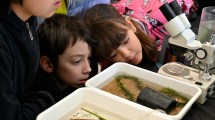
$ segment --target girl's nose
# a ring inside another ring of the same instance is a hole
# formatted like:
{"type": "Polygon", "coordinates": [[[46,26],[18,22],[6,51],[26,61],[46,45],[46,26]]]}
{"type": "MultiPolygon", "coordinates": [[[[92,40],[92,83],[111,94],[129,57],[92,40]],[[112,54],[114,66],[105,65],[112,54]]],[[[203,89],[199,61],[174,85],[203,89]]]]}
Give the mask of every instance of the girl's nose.
{"type": "Polygon", "coordinates": [[[122,57],[126,58],[125,59],[129,58],[129,57],[131,53],[131,51],[125,47],[119,47],[118,50],[122,57]]]}

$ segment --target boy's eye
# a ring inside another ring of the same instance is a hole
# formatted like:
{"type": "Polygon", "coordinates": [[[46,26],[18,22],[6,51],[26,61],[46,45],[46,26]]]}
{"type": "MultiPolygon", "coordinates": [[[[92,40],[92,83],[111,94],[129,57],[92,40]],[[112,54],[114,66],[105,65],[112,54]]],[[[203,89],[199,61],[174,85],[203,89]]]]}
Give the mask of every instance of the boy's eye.
{"type": "Polygon", "coordinates": [[[88,62],[90,63],[91,59],[92,59],[90,55],[88,58],[88,62]]]}
{"type": "Polygon", "coordinates": [[[78,57],[76,58],[70,59],[70,62],[73,64],[77,64],[81,62],[82,60],[82,58],[78,57]]]}
{"type": "Polygon", "coordinates": [[[77,61],[72,61],[73,64],[77,64],[80,63],[81,60],[75,60],[77,61]]]}

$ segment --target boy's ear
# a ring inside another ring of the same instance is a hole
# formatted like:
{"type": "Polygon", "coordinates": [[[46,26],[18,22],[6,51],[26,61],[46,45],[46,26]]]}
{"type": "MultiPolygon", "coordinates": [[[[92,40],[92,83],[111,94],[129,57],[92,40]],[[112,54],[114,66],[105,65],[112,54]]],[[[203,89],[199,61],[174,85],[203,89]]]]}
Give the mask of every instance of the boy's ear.
{"type": "Polygon", "coordinates": [[[50,59],[46,56],[41,56],[40,59],[40,65],[43,70],[49,73],[52,73],[54,70],[54,68],[50,59]]]}
{"type": "Polygon", "coordinates": [[[125,19],[125,20],[130,26],[134,33],[135,31],[136,33],[136,28],[132,22],[130,17],[126,16],[125,19]]]}

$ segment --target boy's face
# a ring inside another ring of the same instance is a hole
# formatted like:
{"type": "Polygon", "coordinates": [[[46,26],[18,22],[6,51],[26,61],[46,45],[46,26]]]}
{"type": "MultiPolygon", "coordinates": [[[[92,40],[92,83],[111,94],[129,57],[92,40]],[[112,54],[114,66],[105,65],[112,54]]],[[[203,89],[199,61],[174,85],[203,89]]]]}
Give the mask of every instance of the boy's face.
{"type": "Polygon", "coordinates": [[[86,42],[80,41],[79,39],[74,46],[70,46],[67,48],[66,49],[62,55],[59,55],[58,60],[58,64],[55,70],[59,78],[69,85],[76,88],[83,86],[88,79],[89,75],[89,74],[91,71],[90,62],[91,50],[86,42]]]}
{"type": "Polygon", "coordinates": [[[114,51],[113,52],[110,57],[113,62],[124,62],[136,65],[140,63],[142,60],[142,48],[141,44],[139,40],[132,29],[129,29],[127,33],[127,36],[121,45],[114,51]]]}
{"type": "Polygon", "coordinates": [[[23,5],[22,3],[23,8],[26,13],[27,16],[38,16],[44,18],[46,18],[52,16],[55,12],[57,8],[61,6],[61,0],[23,0],[23,5]]]}

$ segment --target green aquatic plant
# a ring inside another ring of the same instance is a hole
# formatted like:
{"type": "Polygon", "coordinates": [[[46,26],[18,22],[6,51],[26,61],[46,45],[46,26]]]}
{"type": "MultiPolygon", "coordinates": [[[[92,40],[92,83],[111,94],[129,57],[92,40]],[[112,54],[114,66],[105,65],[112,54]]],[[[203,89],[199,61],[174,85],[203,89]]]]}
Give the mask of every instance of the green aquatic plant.
{"type": "MultiPolygon", "coordinates": [[[[121,74],[123,75],[119,75],[115,77],[116,82],[118,86],[122,91],[127,98],[131,101],[135,101],[134,95],[125,87],[121,81],[122,79],[133,80],[135,82],[135,86],[140,90],[142,90],[144,87],[143,83],[138,78],[134,76],[127,75],[121,74]]],[[[165,88],[162,88],[158,91],[170,97],[174,98],[178,98],[182,100],[183,101],[180,101],[176,99],[174,99],[178,102],[178,106],[182,106],[186,104],[189,100],[190,99],[185,96],[179,93],[173,89],[168,87],[163,87],[165,88]]]]}
{"type": "Polygon", "coordinates": [[[179,98],[183,101],[180,101],[176,99],[174,99],[178,102],[178,106],[182,106],[186,104],[189,100],[189,98],[179,93],[173,89],[168,87],[166,88],[162,88],[161,87],[160,92],[163,93],[168,96],[174,98],[179,98]]]}
{"type": "Polygon", "coordinates": [[[135,100],[134,96],[128,89],[124,87],[122,81],[121,83],[121,79],[125,79],[132,80],[135,82],[136,87],[140,90],[144,89],[143,88],[141,80],[140,82],[139,79],[137,77],[126,75],[120,75],[116,76],[116,82],[118,86],[119,88],[120,86],[120,88],[123,92],[126,97],[128,97],[128,98],[130,101],[134,101],[135,100]]]}
{"type": "Polygon", "coordinates": [[[94,112],[92,112],[84,108],[80,108],[83,110],[99,118],[99,120],[107,120],[107,119],[101,116],[94,112]]]}

